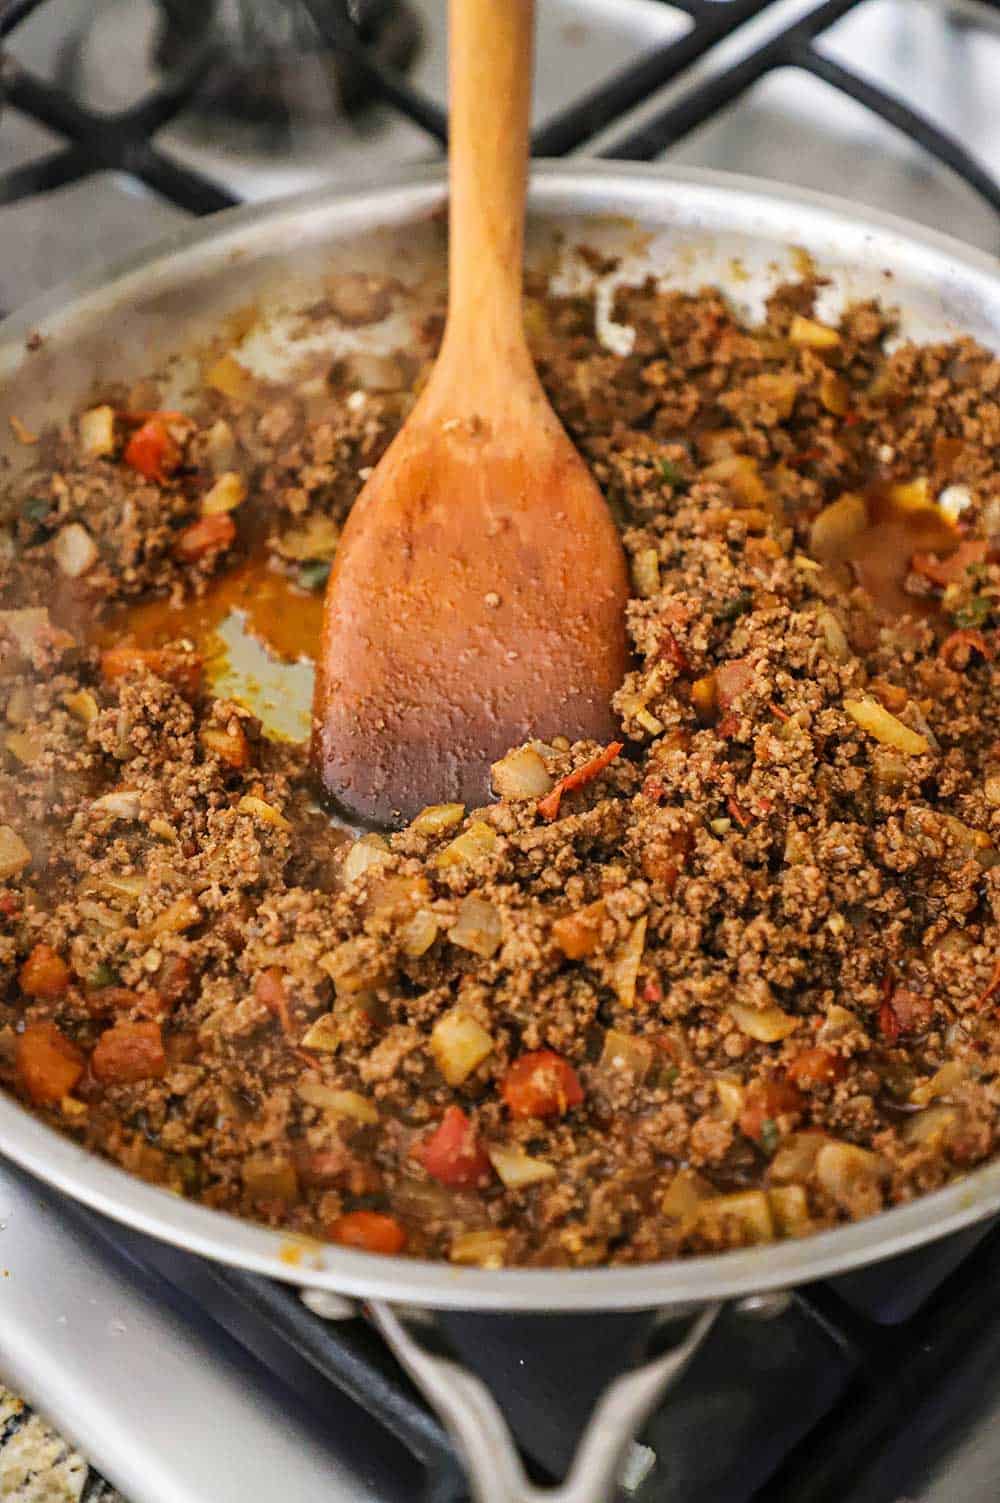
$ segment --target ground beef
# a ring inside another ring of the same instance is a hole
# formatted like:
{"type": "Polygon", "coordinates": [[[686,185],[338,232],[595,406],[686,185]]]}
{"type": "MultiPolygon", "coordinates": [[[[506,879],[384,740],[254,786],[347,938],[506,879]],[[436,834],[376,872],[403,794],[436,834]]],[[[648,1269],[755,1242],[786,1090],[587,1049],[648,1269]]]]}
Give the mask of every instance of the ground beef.
{"type": "Polygon", "coordinates": [[[4,716],[0,808],[0,1081],[56,1127],[136,1173],[190,1198],[302,1234],[467,1263],[578,1265],[645,1261],[806,1234],[933,1190],[997,1153],[1000,1058],[1000,712],[994,663],[1000,592],[1000,362],[971,342],[885,350],[892,318],[873,303],[849,309],[837,330],[815,322],[811,282],[776,291],[760,327],[742,326],[721,292],[669,293],[652,284],[618,290],[613,317],[636,332],[627,357],[601,346],[592,300],[529,289],[528,326],[545,386],[619,520],[635,583],[628,619],[635,663],[615,698],[624,746],[533,742],[495,773],[506,795],[480,811],[436,806],[398,834],[352,841],[318,810],[304,747],[271,740],[246,708],[209,690],[198,613],[247,568],[269,571],[311,622],[344,516],[411,404],[441,327],[430,319],[423,348],[281,391],[252,382],[224,355],[189,414],[164,414],[165,446],[152,470],[132,440],[158,402],[156,386],[115,396],[110,443],[88,456],[76,420],[42,438],[29,477],[6,482],[0,570],[4,716]]]}

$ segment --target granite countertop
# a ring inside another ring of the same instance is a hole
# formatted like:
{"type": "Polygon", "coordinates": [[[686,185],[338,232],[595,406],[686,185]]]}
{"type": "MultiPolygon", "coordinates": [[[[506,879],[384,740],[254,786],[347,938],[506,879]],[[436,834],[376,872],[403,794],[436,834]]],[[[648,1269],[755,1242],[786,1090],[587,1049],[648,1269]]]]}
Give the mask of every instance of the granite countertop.
{"type": "Polygon", "coordinates": [[[120,1495],[91,1469],[83,1457],[64,1441],[33,1411],[0,1383],[0,1498],[6,1503],[85,1503],[125,1503],[120,1495]]]}

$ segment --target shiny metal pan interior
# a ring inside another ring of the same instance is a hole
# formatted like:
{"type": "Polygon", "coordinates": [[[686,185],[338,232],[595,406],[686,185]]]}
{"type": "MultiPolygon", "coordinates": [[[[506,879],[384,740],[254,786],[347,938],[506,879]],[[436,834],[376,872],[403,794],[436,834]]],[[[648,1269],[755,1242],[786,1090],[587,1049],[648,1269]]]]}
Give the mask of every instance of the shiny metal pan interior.
{"type": "MultiPolygon", "coordinates": [[[[226,214],[190,229],[105,276],[62,288],[6,323],[0,345],[0,434],[12,413],[33,428],[62,418],[102,377],[125,381],[166,369],[168,390],[180,400],[199,369],[198,352],[232,320],[242,321],[241,360],[272,376],[356,349],[385,352],[406,344],[414,326],[442,287],[445,251],[443,174],[431,169],[351,192],[326,193],[226,214]],[[317,301],[331,273],[361,270],[394,277],[401,289],[391,316],[365,328],[303,327],[302,310],[317,301]]],[[[814,195],[716,174],[602,164],[538,166],[532,184],[530,258],[563,288],[592,285],[595,274],[575,250],[581,243],[621,260],[597,285],[604,340],[625,350],[631,334],[609,317],[614,284],[653,275],[675,287],[723,286],[743,316],[755,317],[771,287],[801,274],[805,256],[828,281],[821,294],[820,314],[833,315],[845,302],[875,296],[899,311],[900,336],[922,340],[968,334],[1000,349],[1000,270],[993,259],[932,232],[814,195]]],[[[1000,1210],[1000,1162],[988,1165],[923,1200],[809,1239],[668,1264],[581,1270],[483,1270],[369,1256],[334,1246],[305,1243],[177,1198],[95,1158],[0,1096],[0,1150],[37,1176],[114,1218],[203,1255],[297,1283],[426,1307],[563,1311],[664,1306],[714,1300],[809,1281],[902,1252],[1000,1210]]],[[[276,691],[301,707],[308,701],[308,675],[276,691]]],[[[13,442],[6,458],[19,463],[13,442]]]]}

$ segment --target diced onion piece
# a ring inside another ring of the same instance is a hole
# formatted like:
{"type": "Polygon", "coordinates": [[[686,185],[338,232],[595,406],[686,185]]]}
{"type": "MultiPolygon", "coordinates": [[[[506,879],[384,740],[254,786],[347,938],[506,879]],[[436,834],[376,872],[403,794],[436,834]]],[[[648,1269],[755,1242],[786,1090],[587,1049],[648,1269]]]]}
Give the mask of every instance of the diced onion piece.
{"type": "Polygon", "coordinates": [[[342,1041],[341,1027],[335,1014],[331,1011],[314,1020],[301,1040],[302,1047],[313,1052],[335,1053],[339,1048],[342,1041]]]}
{"type": "Polygon", "coordinates": [[[841,1037],[861,1027],[857,1016],[852,1012],[838,1004],[832,1004],[827,1008],[824,1020],[818,1032],[817,1038],[824,1043],[841,1037]]]}
{"type": "Polygon", "coordinates": [[[99,878],[96,885],[98,891],[117,899],[124,899],[129,906],[145,893],[148,887],[148,880],[143,876],[138,874],[132,875],[110,874],[99,878]]]}
{"type": "Polygon", "coordinates": [[[42,634],[49,627],[49,613],[46,607],[27,607],[19,609],[0,611],[0,624],[13,638],[22,656],[31,658],[42,634]]]}
{"type": "Polygon", "coordinates": [[[551,791],[554,783],[539,752],[531,746],[524,746],[509,753],[502,759],[491,765],[491,779],[493,790],[499,797],[514,801],[539,798],[551,791]]]}
{"type": "Polygon", "coordinates": [[[762,1243],[774,1240],[775,1227],[767,1194],[759,1189],[717,1196],[704,1202],[698,1207],[695,1217],[695,1227],[701,1232],[715,1236],[723,1236],[727,1223],[735,1222],[746,1239],[751,1242],[762,1243]]]}
{"type": "Polygon", "coordinates": [[[836,614],[828,606],[819,606],[814,613],[830,656],[834,661],[845,662],[851,657],[851,651],[849,641],[842,625],[836,614]]]}
{"type": "Polygon", "coordinates": [[[240,400],[246,400],[252,395],[254,387],[254,379],[249,370],[237,361],[232,354],[227,352],[212,363],[205,373],[204,379],[206,385],[226,396],[240,400]]]}
{"type": "Polygon", "coordinates": [[[223,419],[218,419],[208,430],[205,436],[206,452],[213,471],[218,476],[231,468],[236,452],[235,438],[231,426],[223,419]]]}
{"type": "Polygon", "coordinates": [[[204,750],[229,766],[237,770],[244,770],[249,766],[251,758],[250,745],[247,737],[240,724],[231,722],[228,727],[212,726],[203,726],[199,733],[199,741],[204,750]]]}
{"type": "Polygon", "coordinates": [[[660,1209],[664,1217],[688,1224],[697,1214],[702,1203],[718,1195],[714,1187],[694,1171],[683,1168],[674,1175],[661,1200],[660,1209]]]}
{"type": "Polygon", "coordinates": [[[795,1237],[805,1235],[809,1230],[811,1223],[807,1196],[804,1187],[798,1184],[772,1187],[767,1193],[773,1219],[779,1233],[783,1236],[795,1237]]]}
{"type": "Polygon", "coordinates": [[[70,578],[79,578],[90,569],[98,558],[98,550],[89,532],[80,523],[71,523],[61,529],[54,537],[52,547],[57,566],[64,575],[70,578]]]}
{"type": "Polygon", "coordinates": [[[431,836],[443,833],[461,823],[465,814],[465,806],[460,803],[445,803],[425,807],[412,821],[409,828],[415,834],[431,836]]]}
{"type": "Polygon", "coordinates": [[[634,1003],[637,979],[644,951],[648,919],[644,914],[633,925],[628,936],[614,958],[611,969],[611,984],[621,1004],[629,1008],[634,1003]]]}
{"type": "Polygon", "coordinates": [[[841,342],[841,336],[836,329],[797,313],[793,318],[789,330],[788,338],[790,343],[797,348],[807,348],[817,350],[836,348],[841,342]]]}
{"type": "Polygon", "coordinates": [[[434,860],[436,866],[443,868],[473,860],[481,856],[489,855],[496,847],[498,838],[494,829],[483,821],[475,820],[464,831],[438,853],[434,860]]]}
{"type": "Polygon", "coordinates": [[[910,1100],[914,1105],[925,1106],[937,1099],[948,1094],[964,1083],[967,1077],[967,1068],[962,1062],[953,1060],[946,1063],[929,1079],[914,1088],[910,1094],[910,1100]]]}
{"type": "Polygon", "coordinates": [[[32,857],[28,847],[12,827],[8,825],[0,825],[0,881],[8,881],[30,865],[32,857]]]}
{"type": "Polygon", "coordinates": [[[730,1077],[720,1077],[715,1082],[721,1113],[725,1120],[734,1124],[739,1120],[746,1103],[746,1089],[742,1082],[730,1077]]]}
{"type": "Polygon", "coordinates": [[[637,1082],[642,1082],[648,1074],[653,1062],[654,1048],[651,1042],[645,1038],[612,1028],[605,1035],[599,1066],[604,1073],[611,1077],[627,1075],[637,1082]]]}
{"type": "Polygon", "coordinates": [[[290,830],[294,827],[275,807],[258,797],[251,795],[244,795],[239,801],[237,807],[240,812],[248,815],[262,822],[283,830],[290,830]]]}
{"type": "Polygon", "coordinates": [[[853,542],[868,525],[867,505],[863,497],[852,492],[845,492],[836,500],[823,508],[814,519],[810,527],[809,540],[810,552],[815,558],[825,562],[842,558],[853,542]]]}
{"type": "Polygon", "coordinates": [[[762,401],[775,408],[780,418],[785,419],[791,416],[799,388],[799,379],[790,372],[762,374],[752,379],[751,389],[754,395],[762,401]]]}
{"type": "Polygon", "coordinates": [[[764,1043],[775,1043],[787,1037],[799,1027],[800,1019],[775,1006],[759,1009],[735,1002],[729,1002],[727,1009],[741,1031],[756,1041],[764,1043]]]}
{"type": "Polygon", "coordinates": [[[716,481],[726,486],[741,499],[752,505],[758,505],[766,502],[768,498],[767,488],[760,476],[757,461],[749,455],[733,455],[718,460],[706,467],[703,473],[703,478],[716,481]]]}
{"type": "Polygon", "coordinates": [[[938,508],[950,522],[955,523],[961,515],[973,505],[973,495],[968,485],[957,484],[946,487],[938,497],[938,508]]]}
{"type": "Polygon", "coordinates": [[[385,864],[391,851],[383,836],[374,833],[363,836],[352,844],[345,857],[342,869],[342,874],[345,885],[353,882],[371,867],[385,864]]]}
{"type": "Polygon", "coordinates": [[[62,696],[62,702],[71,715],[85,725],[93,723],[99,715],[99,705],[93,694],[86,689],[74,692],[67,693],[62,696]]]}
{"type": "Polygon", "coordinates": [[[452,1242],[449,1253],[450,1262],[461,1265],[495,1269],[503,1266],[507,1248],[507,1233],[496,1229],[484,1229],[464,1232],[457,1235],[452,1242]]]}
{"type": "Polygon", "coordinates": [[[441,1073],[448,1084],[454,1087],[461,1085],[493,1051],[493,1038],[474,1017],[458,1008],[454,1008],[439,1019],[434,1026],[430,1039],[430,1050],[441,1073]]]}
{"type": "Polygon", "coordinates": [[[711,674],[696,680],[691,687],[691,704],[700,720],[707,723],[713,718],[717,708],[717,688],[715,675],[711,674]]]}
{"type": "Polygon", "coordinates": [[[40,735],[34,732],[12,731],[7,733],[4,742],[6,750],[24,766],[31,767],[40,761],[44,753],[44,743],[40,735]]]}
{"type": "Polygon", "coordinates": [[[257,1153],[247,1157],[242,1164],[242,1178],[245,1191],[254,1200],[275,1200],[292,1204],[299,1199],[298,1177],[293,1163],[289,1160],[276,1158],[266,1153],[257,1153]]]}
{"type": "Polygon", "coordinates": [[[924,1144],[939,1143],[948,1136],[957,1124],[958,1116],[954,1109],[943,1105],[933,1105],[909,1117],[906,1121],[902,1131],[903,1139],[910,1144],[924,1144]]]}
{"type": "Polygon", "coordinates": [[[564,915],[553,922],[552,935],[554,941],[568,959],[581,959],[599,949],[606,909],[604,901],[600,899],[580,910],[564,915]]]}
{"type": "Polygon", "coordinates": [[[137,790],[116,790],[97,798],[91,806],[92,811],[106,814],[113,818],[129,821],[136,821],[141,815],[141,796],[137,790]]]}
{"type": "Polygon", "coordinates": [[[399,930],[400,947],[404,955],[412,959],[420,958],[432,947],[438,935],[439,929],[438,921],[435,915],[427,909],[419,909],[399,930]]]}
{"type": "Polygon", "coordinates": [[[152,922],[151,929],[154,934],[182,932],[200,922],[202,918],[202,913],[197,903],[189,896],[182,896],[176,900],[152,922]]]}
{"type": "Polygon", "coordinates": [[[207,516],[227,513],[237,508],[246,498],[247,488],[243,479],[236,471],[225,471],[219,476],[206,494],[202,497],[201,506],[202,515],[207,516]]]}
{"type": "Polygon", "coordinates": [[[876,1154],[852,1144],[834,1141],[825,1143],[820,1149],[815,1160],[815,1174],[820,1185],[842,1207],[849,1208],[856,1191],[861,1188],[875,1190],[886,1176],[886,1166],[884,1160],[876,1154]]]}
{"type": "Polygon", "coordinates": [[[848,412],[850,397],[850,388],[845,381],[827,367],[822,373],[819,384],[820,401],[826,410],[836,416],[844,416],[848,412]]]}
{"type": "Polygon", "coordinates": [[[33,707],[33,697],[31,688],[25,684],[19,684],[14,687],[7,701],[5,712],[6,719],[11,725],[20,726],[26,724],[31,718],[33,707]]]}
{"type": "Polygon", "coordinates": [[[519,1148],[495,1146],[487,1149],[487,1153],[499,1178],[507,1189],[520,1189],[556,1176],[556,1166],[547,1161],[532,1157],[519,1148]]]}
{"type": "Polygon", "coordinates": [[[638,551],[633,558],[631,567],[634,586],[639,596],[647,599],[656,596],[660,589],[659,555],[656,548],[646,548],[638,551]]]}
{"type": "Polygon", "coordinates": [[[881,743],[895,749],[908,756],[916,756],[926,754],[930,748],[927,738],[913,730],[890,712],[874,698],[864,697],[844,701],[844,712],[863,730],[881,743]]]}
{"type": "Polygon", "coordinates": [[[320,966],[333,979],[338,996],[353,996],[370,988],[381,979],[383,971],[382,961],[378,955],[372,954],[370,946],[359,936],[344,941],[319,959],[320,966]]]}
{"type": "Polygon", "coordinates": [[[456,921],[448,932],[448,936],[452,943],[485,958],[491,957],[499,947],[502,937],[502,928],[500,915],[492,903],[470,894],[461,903],[456,921]]]}
{"type": "Polygon", "coordinates": [[[297,1086],[297,1093],[302,1100],[337,1117],[344,1117],[365,1125],[376,1124],[379,1119],[377,1108],[368,1098],[355,1091],[331,1087],[315,1081],[303,1080],[297,1086]]]}
{"type": "Polygon", "coordinates": [[[97,458],[113,454],[115,447],[114,424],[114,412],[111,406],[104,404],[84,412],[78,419],[78,433],[82,454],[88,458],[97,458]]]}
{"type": "Polygon", "coordinates": [[[926,476],[921,476],[909,482],[892,484],[887,489],[887,496],[891,503],[902,510],[923,510],[932,507],[929,484],[926,476]]]}

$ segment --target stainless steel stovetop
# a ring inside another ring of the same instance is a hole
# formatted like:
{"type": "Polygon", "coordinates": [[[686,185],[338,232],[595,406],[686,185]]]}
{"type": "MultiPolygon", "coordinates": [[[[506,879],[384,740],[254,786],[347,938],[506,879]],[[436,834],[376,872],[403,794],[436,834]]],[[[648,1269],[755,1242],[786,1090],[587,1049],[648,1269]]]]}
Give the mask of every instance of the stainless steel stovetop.
{"type": "MultiPolygon", "coordinates": [[[[318,1379],[314,1368],[269,1332],[195,1262],[160,1248],[133,1260],[127,1242],[115,1250],[23,1177],[0,1164],[0,1375],[45,1412],[134,1503],[237,1503],[415,1499],[421,1471],[411,1454],[358,1406],[318,1379]]],[[[830,191],[938,226],[989,250],[1000,247],[999,218],[978,195],[911,141],[814,76],[786,68],[771,74],[669,150],[670,161],[749,173],[830,191]]],[[[1000,177],[1000,12],[968,0],[868,0],[845,14],[819,41],[820,53],[916,104],[1000,177]]],[[[89,264],[105,262],[165,233],[185,213],[119,173],[104,173],[0,207],[0,307],[9,309],[89,264]]],[[[380,168],[437,154],[433,139],[388,108],[376,105],[319,133],[307,130],[282,154],[242,155],[181,117],[161,130],[157,144],[241,197],[263,197],[328,180],[370,179],[380,168]]],[[[596,84],[683,34],[689,22],[682,9],[654,0],[542,0],[534,118],[543,124],[596,84]]],[[[76,82],[100,108],[122,106],[148,80],[143,71],[152,10],[141,0],[46,0],[12,37],[10,53],[45,77],[66,69],[66,40],[85,13],[96,18],[90,49],[76,57],[76,82]]],[[[965,1428],[956,1421],[907,1494],[915,1503],[982,1503],[997,1497],[1000,1464],[1000,1379],[995,1362],[979,1375],[975,1423],[965,1428]]],[[[607,155],[686,92],[745,57],[819,0],[778,0],[681,76],[586,143],[607,155]]],[[[444,0],[411,0],[423,23],[424,41],[411,77],[432,99],[444,100],[444,0]]],[[[57,144],[49,130],[0,105],[0,177],[57,144]]],[[[641,1447],[632,1456],[632,1484],[642,1501],[671,1497],[668,1467],[648,1476],[656,1454],[641,1447]]],[[[855,1496],[887,1503],[895,1494],[871,1487],[855,1496]]],[[[719,1484],[713,1500],[737,1496],[719,1484]]]]}

